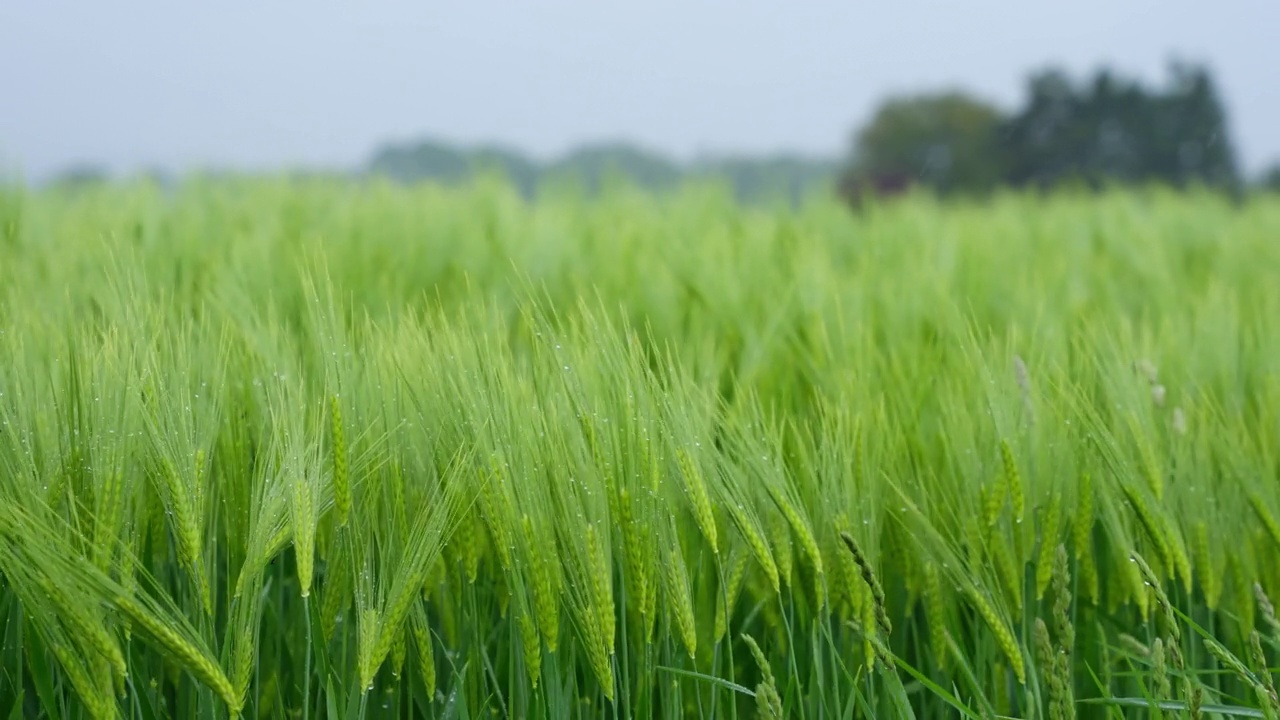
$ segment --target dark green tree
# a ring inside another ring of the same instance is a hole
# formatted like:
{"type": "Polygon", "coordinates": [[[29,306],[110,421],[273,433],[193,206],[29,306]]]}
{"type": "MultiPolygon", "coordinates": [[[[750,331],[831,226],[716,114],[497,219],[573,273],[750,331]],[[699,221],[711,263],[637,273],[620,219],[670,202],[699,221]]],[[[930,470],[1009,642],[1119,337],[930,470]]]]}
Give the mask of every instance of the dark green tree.
{"type": "Polygon", "coordinates": [[[1280,192],[1280,163],[1277,163],[1263,173],[1260,182],[1260,186],[1265,190],[1276,192],[1280,192]]]}
{"type": "Polygon", "coordinates": [[[1047,187],[1067,182],[1081,182],[1097,187],[1111,182],[1134,183],[1158,181],[1181,187],[1196,183],[1233,190],[1240,183],[1234,153],[1229,138],[1225,112],[1210,73],[1204,68],[1174,62],[1170,67],[1170,81],[1165,89],[1147,89],[1137,82],[1100,69],[1090,81],[1077,87],[1063,72],[1052,70],[1033,75],[1029,82],[1028,97],[1023,109],[1006,122],[1000,132],[1001,147],[1009,161],[1007,179],[1011,184],[1047,187]]]}
{"type": "Polygon", "coordinates": [[[470,164],[464,151],[454,146],[432,141],[422,141],[413,144],[389,145],[379,149],[370,162],[369,169],[371,173],[404,182],[415,182],[428,179],[444,182],[457,182],[466,178],[470,171],[470,164]]]}
{"type": "Polygon", "coordinates": [[[1004,175],[1004,160],[999,151],[997,133],[1002,120],[1000,112],[989,104],[960,92],[953,92],[892,98],[883,104],[870,121],[855,137],[852,157],[841,179],[842,193],[852,196],[871,191],[883,192],[917,184],[929,187],[941,193],[984,193],[996,187],[1004,175]]]}

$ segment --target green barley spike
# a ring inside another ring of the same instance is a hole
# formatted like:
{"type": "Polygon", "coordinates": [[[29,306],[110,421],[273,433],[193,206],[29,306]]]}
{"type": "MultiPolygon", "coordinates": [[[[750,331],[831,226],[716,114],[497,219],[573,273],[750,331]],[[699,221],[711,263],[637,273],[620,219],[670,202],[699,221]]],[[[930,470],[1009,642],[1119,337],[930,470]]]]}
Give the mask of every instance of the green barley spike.
{"type": "Polygon", "coordinates": [[[1001,440],[1001,451],[1003,470],[1015,521],[1021,523],[1024,516],[1025,494],[1022,481],[1012,449],[1007,441],[1001,440]]]}
{"type": "Polygon", "coordinates": [[[347,525],[352,505],[352,493],[350,482],[346,442],[339,398],[335,395],[330,397],[330,409],[333,452],[334,494],[335,509],[338,527],[343,527],[347,525]]]}

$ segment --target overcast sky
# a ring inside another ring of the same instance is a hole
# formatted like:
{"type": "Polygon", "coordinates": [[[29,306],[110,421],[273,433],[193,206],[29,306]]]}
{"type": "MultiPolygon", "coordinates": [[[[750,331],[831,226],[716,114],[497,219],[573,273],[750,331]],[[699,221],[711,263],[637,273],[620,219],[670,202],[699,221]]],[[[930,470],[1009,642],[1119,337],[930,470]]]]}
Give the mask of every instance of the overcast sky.
{"type": "Polygon", "coordinates": [[[1280,159],[1280,0],[1078,0],[1049,4],[1023,0],[731,2],[652,0],[631,3],[548,0],[529,2],[382,0],[361,2],[216,0],[198,4],[151,0],[0,0],[0,161],[34,179],[82,160],[100,162],[117,172],[156,165],[176,169],[212,164],[224,167],[347,166],[362,162],[379,142],[429,135],[460,142],[497,141],[545,158],[583,142],[626,138],[685,159],[701,152],[792,152],[833,155],[846,150],[852,130],[885,94],[959,85],[1010,108],[1019,101],[1027,72],[1051,63],[1082,74],[1104,63],[1151,81],[1163,81],[1166,61],[1175,54],[1211,64],[1227,102],[1237,147],[1250,172],[1280,159]]]}

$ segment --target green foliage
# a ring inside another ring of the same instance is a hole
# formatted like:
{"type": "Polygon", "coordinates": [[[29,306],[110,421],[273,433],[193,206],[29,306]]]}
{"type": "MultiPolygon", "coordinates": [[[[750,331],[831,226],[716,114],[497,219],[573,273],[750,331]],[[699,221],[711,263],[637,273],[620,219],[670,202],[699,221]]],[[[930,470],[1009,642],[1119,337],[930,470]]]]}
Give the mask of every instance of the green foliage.
{"type": "Polygon", "coordinates": [[[1151,89],[1102,69],[1085,85],[1076,87],[1064,74],[1048,70],[1030,78],[1027,104],[1002,128],[1002,140],[1011,163],[1008,178],[1014,185],[1031,184],[1046,186],[1073,179],[1091,184],[1158,181],[1180,187],[1199,184],[1231,190],[1236,189],[1240,181],[1225,115],[1215,84],[1207,69],[1176,63],[1170,67],[1170,83],[1166,89],[1151,89]]]}
{"type": "Polygon", "coordinates": [[[551,179],[566,179],[581,183],[590,191],[598,191],[603,184],[623,178],[630,180],[642,187],[653,189],[671,189],[680,181],[681,171],[675,163],[644,149],[623,143],[611,143],[579,148],[553,163],[545,171],[551,179]]]}
{"type": "Polygon", "coordinates": [[[843,195],[856,205],[866,194],[892,194],[915,184],[945,194],[985,195],[999,187],[1103,187],[1111,185],[1159,183],[1181,188],[1198,185],[1236,193],[1241,184],[1225,111],[1211,73],[1203,67],[1174,63],[1167,88],[1151,88],[1101,69],[1087,82],[1076,84],[1063,72],[1049,69],[1030,76],[1024,103],[1009,115],[977,99],[955,92],[890,98],[857,134],[849,164],[841,182],[843,195]]]}
{"type": "Polygon", "coordinates": [[[709,157],[684,165],[652,151],[625,143],[611,143],[580,147],[549,163],[538,163],[510,149],[491,147],[469,149],[438,142],[426,141],[415,143],[391,144],[378,149],[366,170],[370,175],[410,184],[427,181],[448,185],[462,185],[488,173],[502,176],[528,197],[539,194],[539,190],[556,192],[567,187],[592,195],[623,183],[653,191],[671,192],[686,184],[724,183],[740,201],[767,204],[783,201],[795,205],[812,196],[829,192],[837,170],[835,162],[789,155],[757,157],[737,156],[709,157]]]}
{"type": "Polygon", "coordinates": [[[318,181],[190,182],[166,194],[149,185],[84,188],[83,192],[5,192],[0,212],[0,716],[77,718],[380,717],[1114,717],[1273,715],[1280,563],[1275,431],[1280,425],[1279,203],[1263,195],[1234,207],[1212,193],[1115,192],[1094,196],[1001,196],[983,207],[919,197],[852,216],[831,200],[792,210],[738,207],[716,188],[691,187],[664,198],[615,187],[591,202],[569,192],[528,202],[512,187],[487,181],[463,189],[318,181]]]}
{"type": "Polygon", "coordinates": [[[887,100],[856,136],[851,163],[842,180],[843,191],[850,199],[888,183],[920,184],[942,193],[988,193],[1003,179],[1005,172],[997,134],[1002,118],[996,107],[958,92],[945,92],[940,94],[900,97],[887,100]]]}
{"type": "Polygon", "coordinates": [[[469,150],[434,141],[420,141],[415,143],[389,144],[377,150],[368,165],[368,172],[374,175],[410,183],[429,179],[444,183],[457,184],[470,180],[474,175],[489,172],[497,172],[526,193],[531,193],[535,187],[539,171],[535,163],[515,151],[500,147],[483,147],[469,150]]]}
{"type": "Polygon", "coordinates": [[[1280,192],[1280,164],[1277,164],[1263,173],[1260,184],[1263,189],[1273,192],[1280,192]]]}
{"type": "Polygon", "coordinates": [[[727,178],[739,199],[749,203],[789,200],[794,204],[799,204],[811,197],[830,193],[839,164],[829,160],[788,155],[777,155],[761,157],[726,157],[705,159],[694,164],[686,173],[694,179],[709,180],[727,178]]]}

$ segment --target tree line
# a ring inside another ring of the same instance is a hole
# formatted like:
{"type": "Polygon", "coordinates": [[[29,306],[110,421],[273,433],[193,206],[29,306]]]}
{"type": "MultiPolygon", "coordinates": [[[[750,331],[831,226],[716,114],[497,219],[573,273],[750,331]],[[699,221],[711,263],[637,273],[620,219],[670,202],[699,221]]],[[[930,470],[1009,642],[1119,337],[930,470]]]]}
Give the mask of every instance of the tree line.
{"type": "Polygon", "coordinates": [[[550,162],[538,162],[513,149],[499,146],[466,147],[430,140],[385,145],[374,154],[367,166],[367,174],[409,183],[424,181],[460,184],[482,173],[500,173],[526,196],[534,195],[539,187],[549,183],[575,186],[592,193],[617,180],[651,190],[675,189],[688,180],[724,180],[739,200],[747,201],[782,199],[796,200],[829,189],[841,166],[837,160],[790,155],[706,158],[685,164],[637,145],[618,142],[581,146],[550,162]]]}
{"type": "MultiPolygon", "coordinates": [[[[1151,86],[1105,69],[1077,81],[1061,70],[1047,69],[1029,76],[1022,105],[1009,112],[964,91],[952,90],[888,98],[853,135],[851,146],[844,159],[793,155],[708,157],[684,164],[634,144],[619,142],[581,146],[552,161],[540,162],[506,146],[486,145],[470,147],[429,139],[383,144],[361,168],[336,173],[349,178],[380,177],[402,182],[464,183],[483,173],[499,173],[528,197],[548,183],[570,184],[591,192],[618,180],[652,190],[673,189],[692,179],[723,181],[740,201],[798,200],[833,190],[855,206],[871,196],[884,196],[921,188],[946,196],[984,196],[1002,188],[1104,187],[1116,184],[1161,183],[1175,187],[1206,186],[1237,195],[1249,185],[1242,176],[1217,85],[1207,67],[1173,62],[1163,85],[1151,86]]],[[[110,174],[90,164],[73,166],[52,180],[55,186],[77,187],[110,181],[110,174]]],[[[1256,180],[1252,187],[1280,192],[1279,163],[1256,180]]],[[[154,170],[146,175],[164,185],[173,180],[168,174],[154,170]]]]}
{"type": "MultiPolygon", "coordinates": [[[[838,182],[841,194],[855,204],[871,194],[883,196],[921,185],[944,195],[981,196],[1002,187],[1043,188],[1070,186],[1099,188],[1115,184],[1162,183],[1175,187],[1206,186],[1236,193],[1244,187],[1226,116],[1212,73],[1201,66],[1173,62],[1165,85],[1153,88],[1105,69],[1080,82],[1059,70],[1046,70],[1030,76],[1023,105],[1010,113],[963,92],[953,91],[890,98],[854,136],[852,151],[838,182]]],[[[1264,180],[1280,184],[1279,167],[1264,180]]]]}

